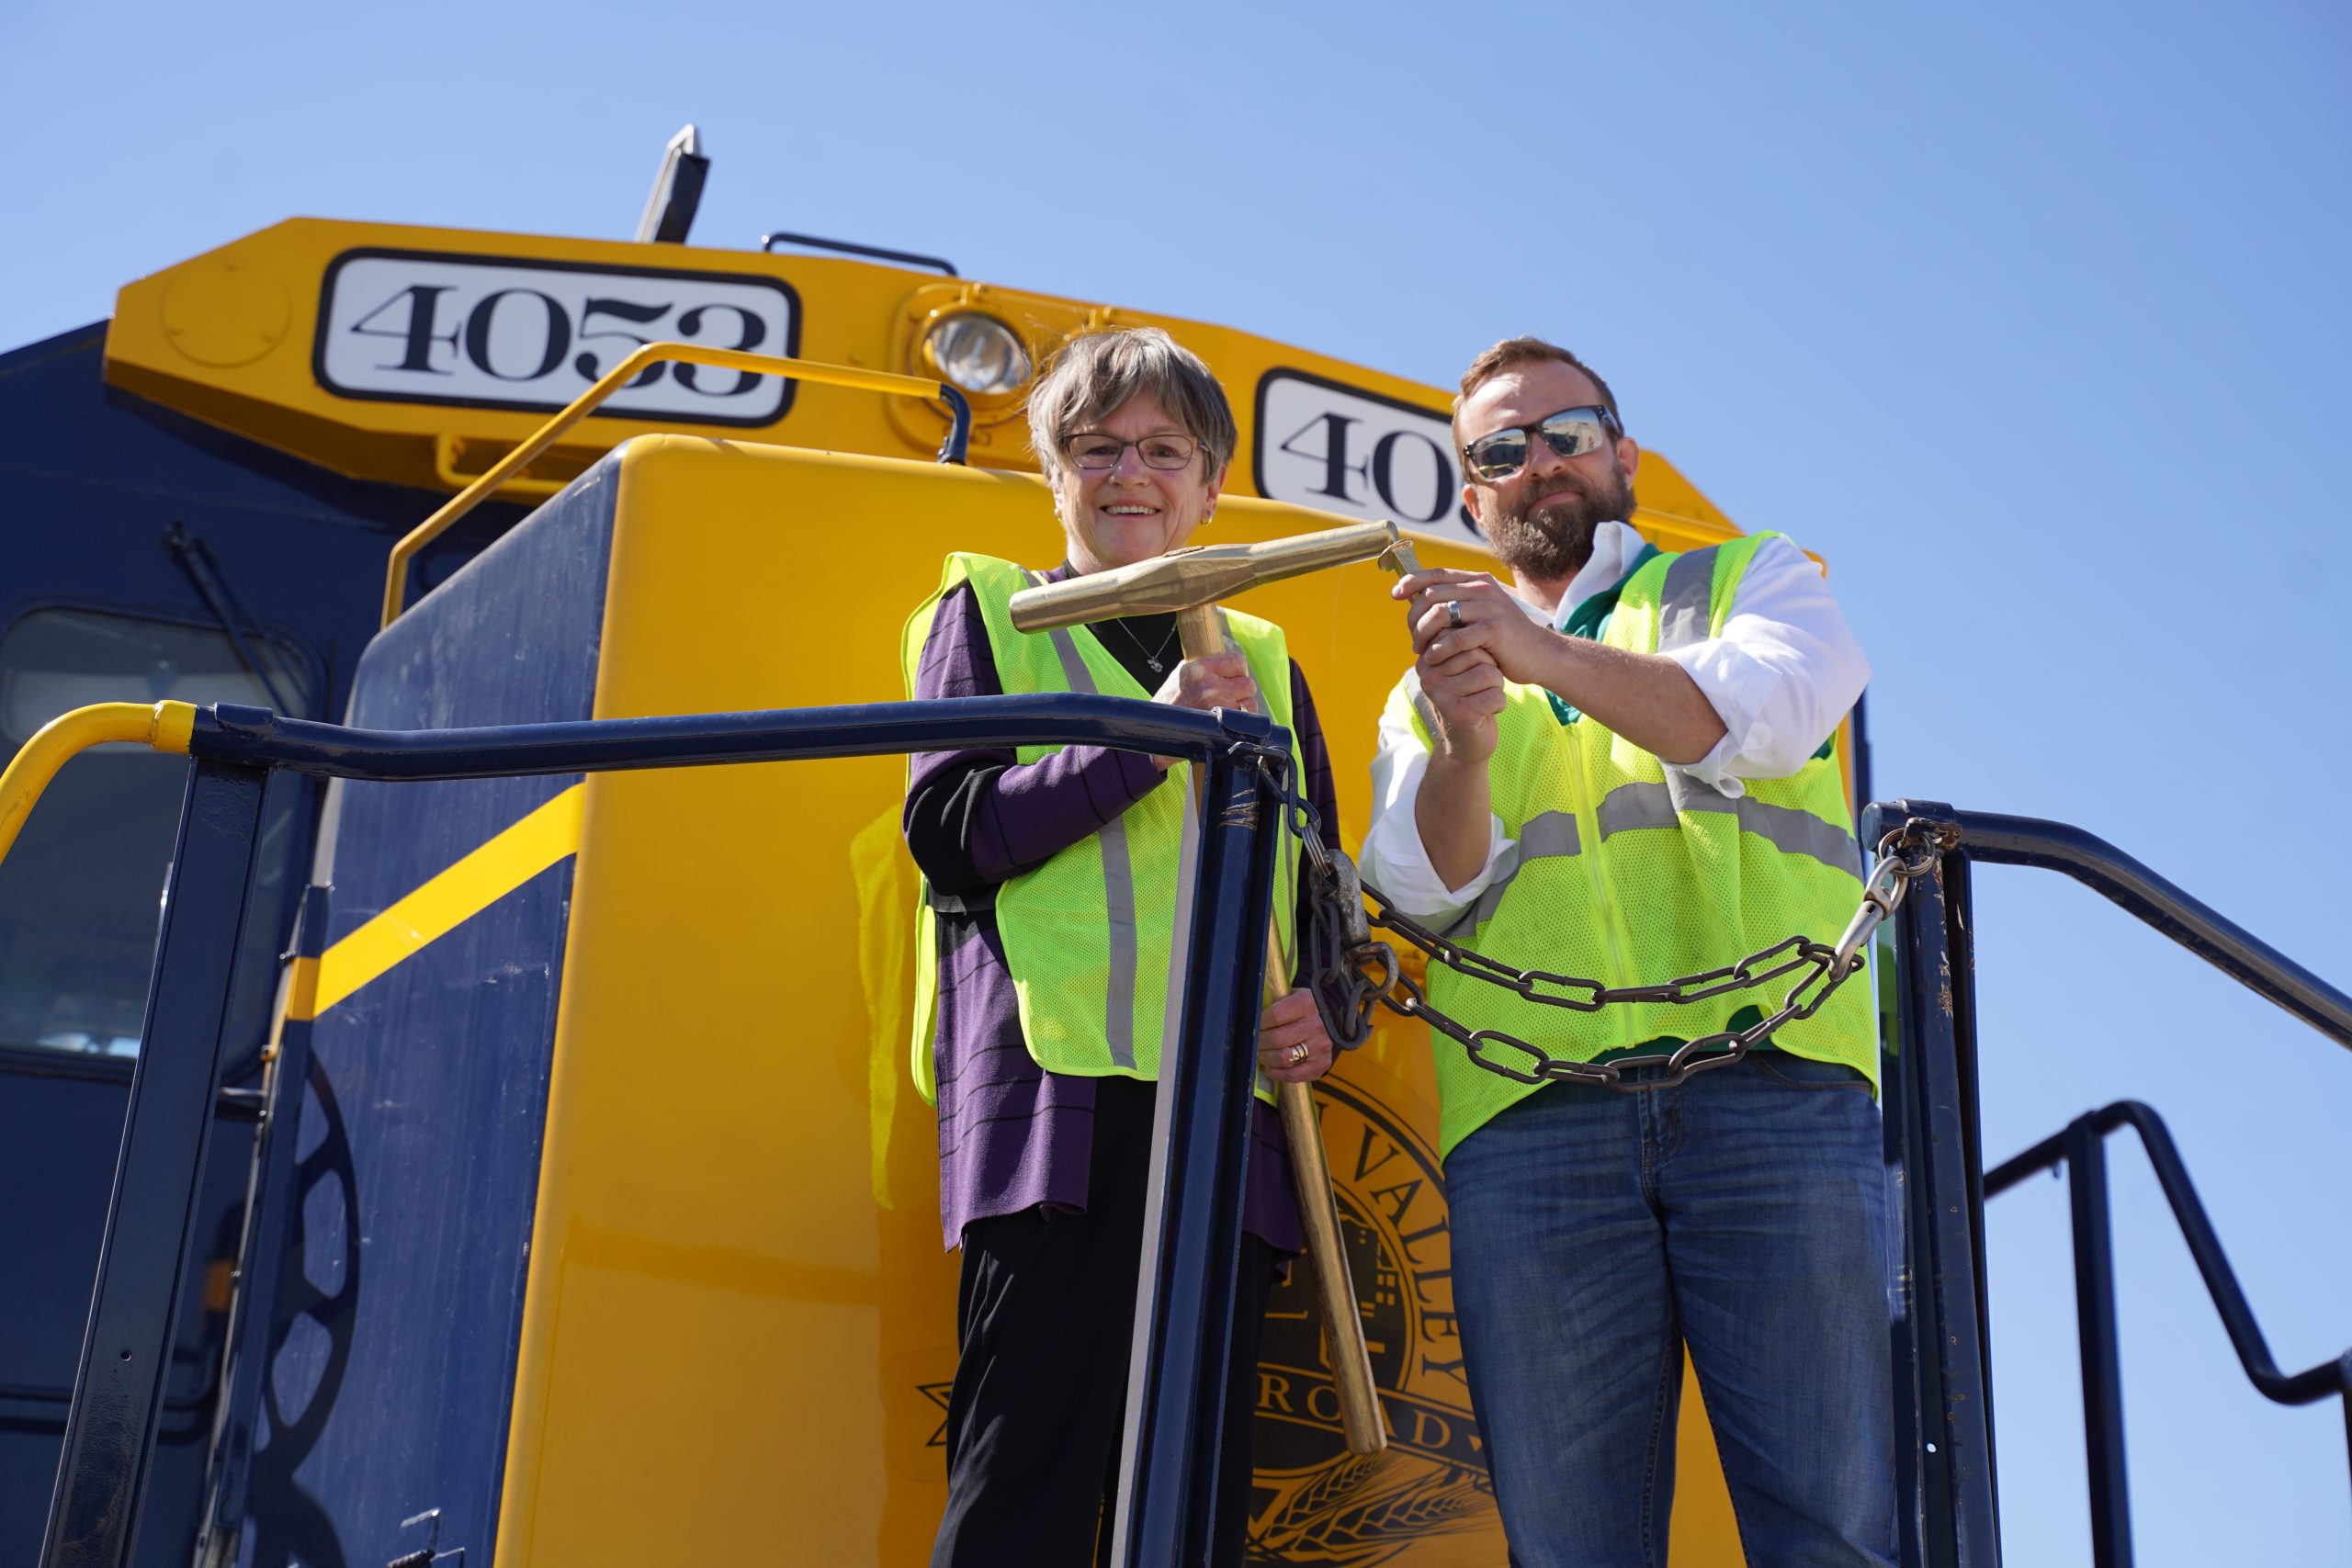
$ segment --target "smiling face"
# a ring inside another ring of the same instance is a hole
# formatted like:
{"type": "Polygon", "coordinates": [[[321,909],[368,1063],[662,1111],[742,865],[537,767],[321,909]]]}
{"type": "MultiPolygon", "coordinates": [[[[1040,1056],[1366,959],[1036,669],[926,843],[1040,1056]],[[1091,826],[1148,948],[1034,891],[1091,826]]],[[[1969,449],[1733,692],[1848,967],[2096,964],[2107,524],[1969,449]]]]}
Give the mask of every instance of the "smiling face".
{"type": "MultiPolygon", "coordinates": [[[[1596,528],[1603,521],[1625,521],[1632,513],[1631,482],[1640,457],[1635,443],[1623,436],[1575,457],[1562,457],[1540,438],[1530,440],[1527,463],[1519,471],[1492,482],[1465,482],[1464,499],[1498,557],[1522,580],[1564,584],[1589,558],[1596,528]]],[[[1465,443],[1498,430],[1534,423],[1564,409],[1602,403],[1600,389],[1581,370],[1553,359],[1511,366],[1478,386],[1463,402],[1454,418],[1456,443],[1465,443]]]]}
{"type": "MultiPolygon", "coordinates": [[[[1182,547],[1213,512],[1226,471],[1206,472],[1206,457],[1197,454],[1180,470],[1149,468],[1135,446],[1121,452],[1115,468],[1101,471],[1081,470],[1065,460],[1054,480],[1056,507],[1065,531],[1069,563],[1081,576],[1137,562],[1182,547]]],[[[1069,434],[1098,434],[1133,443],[1153,435],[1193,435],[1149,394],[1138,394],[1107,416],[1069,434]]]]}

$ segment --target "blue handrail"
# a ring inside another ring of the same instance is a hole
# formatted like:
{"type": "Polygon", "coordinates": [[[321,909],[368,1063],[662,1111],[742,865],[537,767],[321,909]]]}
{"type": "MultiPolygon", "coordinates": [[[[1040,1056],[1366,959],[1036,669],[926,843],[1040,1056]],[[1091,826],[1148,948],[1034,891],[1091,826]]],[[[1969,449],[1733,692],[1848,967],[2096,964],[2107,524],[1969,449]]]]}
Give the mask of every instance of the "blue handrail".
{"type": "Polygon", "coordinates": [[[2096,1568],[2127,1568],[2132,1560],[2122,1418],[2120,1344],[2114,1303],[2111,1231],[2103,1144],[2108,1134],[2127,1124],[2138,1134],[2242,1366],[2256,1390],[2278,1404],[2301,1406],[2334,1395],[2344,1398],[2348,1448],[2352,1448],[2352,1350],[2293,1374],[2280,1371],[2165,1124],[2152,1107],[2127,1100],[2093,1112],[1985,1173],[1984,1194],[1992,1197],[2061,1162],[2068,1166],[2072,1203],[2078,1324],[2084,1385],[2096,1568]]]}
{"type": "Polygon", "coordinates": [[[2278,1371],[2163,1123],[2149,1108],[2126,1100],[2092,1114],[1987,1173],[1979,1148],[1971,866],[1975,860],[2057,870],[2081,882],[2343,1045],[2352,1046],[2352,998],[2103,840],[2067,824],[1900,800],[1872,804],[1863,816],[1865,840],[1917,826],[1928,862],[1888,933],[1897,963],[1883,1061],[1888,1160],[1904,1172],[1905,1309],[1894,1328],[1904,1562],[1931,1568],[1994,1568],[2000,1557],[1993,1438],[1983,1201],[2061,1159],[2071,1168],[2095,1553],[2101,1568],[2119,1568],[2132,1561],[2103,1140],[2116,1126],[2132,1125],[2140,1134],[2249,1379],[2270,1399],[2301,1404],[2336,1393],[2346,1399],[2347,1445],[2352,1445],[2352,1354],[2291,1375],[2278,1371]]]}
{"type": "Polygon", "coordinates": [[[1237,743],[1288,745],[1288,733],[1252,714],[1221,710],[1213,714],[1127,699],[1085,694],[998,696],[416,731],[371,730],[284,717],[265,709],[228,705],[198,709],[187,750],[194,757],[233,765],[283,769],[314,775],[389,782],[517,776],[842,757],[1033,744],[1093,744],[1202,761],[1211,761],[1237,743]]]}
{"type": "Polygon", "coordinates": [[[1204,762],[1191,964],[1182,978],[1182,1021],[1160,1063],[1170,1103],[1155,1124],[1152,1169],[1159,1197],[1137,1283],[1137,1339],[1142,1374],[1130,1393],[1115,1529],[1123,1568],[1199,1561],[1206,1552],[1226,1382],[1221,1358],[1238,1281],[1254,1066],[1252,1051],[1280,819],[1266,800],[1291,739],[1261,716],[1059,694],[409,732],[351,729],[229,705],[192,710],[188,782],[93,1296],[42,1551],[43,1568],[126,1568],[136,1545],[175,1314],[188,1270],[198,1190],[212,1127],[228,1013],[249,905],[265,783],[273,769],[386,783],[535,775],[1042,744],[1092,743],[1204,762]]]}
{"type": "Polygon", "coordinates": [[[1949,818],[1958,826],[1962,851],[1973,860],[2056,870],[2091,887],[2137,918],[2344,1045],[2352,1048],[2352,998],[2103,839],[2068,824],[1985,812],[1953,811],[1949,818]]]}

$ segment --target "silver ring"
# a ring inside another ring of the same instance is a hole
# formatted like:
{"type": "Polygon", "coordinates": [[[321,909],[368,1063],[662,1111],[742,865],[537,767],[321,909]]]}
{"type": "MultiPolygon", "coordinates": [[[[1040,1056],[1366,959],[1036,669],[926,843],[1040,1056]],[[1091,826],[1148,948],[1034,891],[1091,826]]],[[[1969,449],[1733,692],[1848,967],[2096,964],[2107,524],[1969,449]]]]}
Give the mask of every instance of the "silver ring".
{"type": "Polygon", "coordinates": [[[1449,600],[1446,604],[1451,628],[1457,629],[1464,627],[1464,622],[1459,602],[1449,600]]]}
{"type": "Polygon", "coordinates": [[[1294,1044],[1290,1049],[1288,1055],[1288,1065],[1295,1066],[1306,1061],[1311,1055],[1311,1046],[1306,1043],[1303,1042],[1294,1044]]]}

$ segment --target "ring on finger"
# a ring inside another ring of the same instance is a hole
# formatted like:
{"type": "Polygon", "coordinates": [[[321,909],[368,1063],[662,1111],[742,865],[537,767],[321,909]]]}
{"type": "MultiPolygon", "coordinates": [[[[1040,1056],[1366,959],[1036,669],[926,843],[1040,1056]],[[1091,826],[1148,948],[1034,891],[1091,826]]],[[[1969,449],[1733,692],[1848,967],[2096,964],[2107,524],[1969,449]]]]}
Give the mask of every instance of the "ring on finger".
{"type": "Polygon", "coordinates": [[[1446,604],[1450,626],[1453,629],[1458,629],[1464,626],[1464,621],[1458,600],[1449,600],[1446,604]]]}
{"type": "Polygon", "coordinates": [[[1291,1046],[1288,1053],[1288,1065],[1295,1066],[1305,1062],[1311,1055],[1311,1047],[1307,1043],[1302,1042],[1291,1046]]]}

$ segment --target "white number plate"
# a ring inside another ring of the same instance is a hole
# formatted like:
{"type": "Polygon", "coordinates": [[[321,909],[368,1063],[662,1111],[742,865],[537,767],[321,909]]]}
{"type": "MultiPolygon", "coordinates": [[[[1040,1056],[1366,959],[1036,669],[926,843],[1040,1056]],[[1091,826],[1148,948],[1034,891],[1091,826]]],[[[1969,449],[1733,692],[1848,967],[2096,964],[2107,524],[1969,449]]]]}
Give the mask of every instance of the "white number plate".
{"type": "Polygon", "coordinates": [[[1294,369],[1275,369],[1261,377],[1256,394],[1255,484],[1262,497],[1371,520],[1391,518],[1409,531],[1485,549],[1487,546],[1461,503],[1462,482],[1445,415],[1294,369]]]}
{"type": "MultiPolygon", "coordinates": [[[[315,377],[329,390],[356,399],[539,411],[559,410],[645,342],[681,341],[787,356],[797,350],[799,306],[792,289],[781,281],[738,275],[586,266],[385,250],[356,250],[338,257],[325,271],[314,357],[315,377]]],[[[675,363],[651,366],[602,405],[602,413],[747,426],[772,423],[788,409],[793,383],[778,378],[675,363]]]]}

